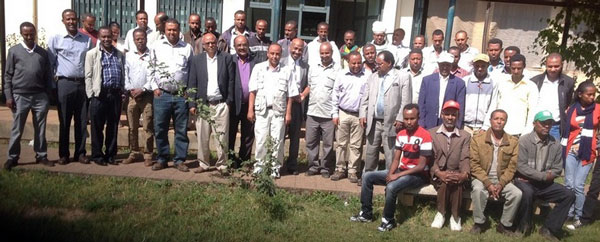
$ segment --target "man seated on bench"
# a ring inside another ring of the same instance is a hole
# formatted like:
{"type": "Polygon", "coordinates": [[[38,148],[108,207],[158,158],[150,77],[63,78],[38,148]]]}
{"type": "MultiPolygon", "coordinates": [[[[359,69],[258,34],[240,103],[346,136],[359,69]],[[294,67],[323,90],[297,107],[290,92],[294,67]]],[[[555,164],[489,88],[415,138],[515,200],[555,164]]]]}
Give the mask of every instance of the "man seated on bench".
{"type": "Polygon", "coordinates": [[[459,103],[453,100],[448,100],[443,104],[441,112],[442,124],[429,130],[432,138],[434,157],[433,164],[431,170],[432,182],[437,192],[437,207],[438,211],[431,225],[434,228],[440,228],[444,225],[447,207],[450,206],[452,217],[450,221],[450,229],[453,231],[461,231],[461,223],[460,212],[462,204],[463,193],[469,178],[470,169],[469,162],[469,154],[470,134],[463,130],[457,128],[456,124],[458,119],[460,106],[459,103]]]}
{"type": "Polygon", "coordinates": [[[496,228],[497,232],[506,235],[510,235],[513,233],[508,229],[513,226],[513,221],[516,213],[519,206],[522,194],[520,189],[513,185],[512,181],[516,170],[518,154],[518,139],[504,132],[504,127],[508,117],[507,113],[501,109],[492,111],[490,119],[490,128],[485,132],[480,132],[474,135],[470,144],[470,161],[471,173],[474,178],[471,183],[472,188],[471,197],[473,204],[473,210],[474,224],[470,232],[473,234],[480,234],[484,228],[486,220],[484,212],[489,197],[497,200],[501,197],[505,198],[504,206],[501,218],[496,228]]]}
{"type": "Polygon", "coordinates": [[[429,132],[418,125],[419,113],[419,108],[417,104],[407,104],[403,109],[403,120],[406,128],[398,132],[395,143],[395,153],[389,170],[373,171],[365,173],[362,180],[361,201],[362,206],[360,212],[356,215],[351,217],[350,220],[356,222],[371,222],[373,219],[372,205],[373,189],[373,185],[386,185],[385,194],[385,202],[381,225],[378,228],[379,231],[388,231],[397,226],[396,225],[394,214],[396,207],[397,194],[403,190],[421,187],[427,182],[427,161],[432,153],[432,147],[431,138],[429,132]]]}
{"type": "Polygon", "coordinates": [[[562,229],[563,225],[567,218],[569,210],[575,199],[575,194],[564,186],[554,182],[554,179],[560,176],[563,168],[562,153],[561,145],[548,133],[554,122],[550,111],[540,111],[534,117],[534,131],[519,138],[519,151],[517,167],[517,174],[514,183],[522,192],[522,198],[518,213],[521,217],[519,223],[519,231],[527,235],[531,229],[531,220],[534,207],[534,198],[547,202],[557,203],[556,205],[546,218],[543,226],[539,230],[540,235],[549,240],[559,240],[555,237],[562,229]]]}

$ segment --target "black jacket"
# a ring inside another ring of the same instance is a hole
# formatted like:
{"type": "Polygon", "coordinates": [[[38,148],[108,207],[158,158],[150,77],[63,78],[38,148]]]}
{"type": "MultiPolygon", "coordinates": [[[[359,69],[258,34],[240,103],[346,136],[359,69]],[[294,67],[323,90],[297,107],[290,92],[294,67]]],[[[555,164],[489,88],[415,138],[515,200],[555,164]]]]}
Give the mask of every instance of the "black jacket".
{"type": "MultiPolygon", "coordinates": [[[[207,51],[191,57],[190,70],[188,82],[188,88],[196,88],[196,92],[193,96],[195,100],[202,99],[203,103],[208,103],[207,96],[207,85],[208,81],[207,62],[207,51]]],[[[216,53],[217,60],[217,74],[218,86],[221,94],[226,103],[230,105],[234,103],[233,89],[234,85],[234,70],[232,58],[229,54],[218,52],[216,53]]],[[[190,105],[197,106],[194,102],[190,105]]]]}
{"type": "MultiPolygon", "coordinates": [[[[565,112],[571,104],[573,100],[574,90],[574,80],[570,77],[566,75],[561,73],[558,81],[559,83],[558,91],[559,103],[559,110],[561,111],[560,115],[561,123],[567,119],[565,112]]],[[[545,72],[542,74],[538,75],[531,78],[531,81],[535,83],[538,88],[538,92],[541,88],[547,73],[545,72]]],[[[569,131],[560,130],[561,134],[569,131]]],[[[539,97],[543,99],[548,97],[539,97]]],[[[562,124],[561,127],[562,130],[562,124]]]]}

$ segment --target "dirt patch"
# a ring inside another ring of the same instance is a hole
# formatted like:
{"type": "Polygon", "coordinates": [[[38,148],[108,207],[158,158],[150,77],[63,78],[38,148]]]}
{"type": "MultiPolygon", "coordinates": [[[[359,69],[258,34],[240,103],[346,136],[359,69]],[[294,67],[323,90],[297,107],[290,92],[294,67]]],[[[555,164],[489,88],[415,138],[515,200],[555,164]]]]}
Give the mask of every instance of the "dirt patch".
{"type": "Polygon", "coordinates": [[[80,209],[53,208],[51,207],[41,208],[33,207],[28,209],[24,212],[24,216],[28,218],[41,217],[57,217],[61,219],[69,222],[79,220],[90,216],[90,214],[80,209]]]}

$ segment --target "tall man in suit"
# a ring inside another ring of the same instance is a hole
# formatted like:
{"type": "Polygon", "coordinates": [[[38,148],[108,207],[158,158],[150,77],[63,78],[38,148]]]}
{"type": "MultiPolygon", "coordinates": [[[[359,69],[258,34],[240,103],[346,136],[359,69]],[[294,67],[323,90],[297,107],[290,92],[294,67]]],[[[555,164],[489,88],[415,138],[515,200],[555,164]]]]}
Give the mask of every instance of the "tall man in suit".
{"type": "Polygon", "coordinates": [[[403,115],[401,110],[406,104],[411,103],[411,90],[409,77],[406,72],[401,72],[393,68],[395,63],[392,52],[387,51],[383,51],[377,55],[376,62],[379,67],[377,73],[373,73],[368,79],[366,88],[361,103],[359,114],[361,126],[366,128],[367,141],[366,156],[364,171],[372,171],[377,169],[379,158],[379,149],[383,144],[387,170],[391,164],[393,156],[394,141],[398,131],[403,128],[403,115]]]}
{"type": "MultiPolygon", "coordinates": [[[[435,73],[428,76],[424,77],[420,88],[418,103],[421,109],[420,116],[420,125],[427,129],[433,128],[442,124],[441,113],[442,104],[450,100],[454,100],[458,102],[461,107],[465,107],[465,100],[466,90],[464,81],[458,77],[451,74],[451,67],[455,57],[446,51],[439,55],[438,61],[439,73],[435,73]]],[[[460,129],[463,125],[464,115],[464,108],[460,108],[456,122],[456,126],[460,129]]]]}
{"type": "Polygon", "coordinates": [[[214,112],[211,117],[198,113],[196,122],[196,126],[198,149],[197,157],[199,162],[199,168],[194,172],[199,173],[207,171],[210,166],[210,155],[209,142],[212,134],[214,133],[217,139],[217,161],[215,165],[223,177],[229,175],[226,164],[227,158],[227,140],[229,129],[229,105],[234,104],[233,93],[234,70],[230,55],[224,53],[218,52],[216,47],[217,39],[213,34],[209,33],[202,37],[203,48],[205,52],[195,56],[191,60],[188,87],[192,88],[196,88],[195,101],[191,103],[190,112],[195,116],[197,112],[197,104],[202,103],[209,106],[214,112]],[[206,119],[210,118],[212,121],[206,119]]]}
{"type": "Polygon", "coordinates": [[[249,84],[250,76],[256,62],[254,58],[249,53],[249,44],[248,40],[245,36],[241,35],[234,38],[234,47],[236,50],[236,55],[232,56],[232,60],[234,65],[234,88],[232,93],[235,106],[230,107],[229,130],[229,150],[234,151],[235,147],[236,136],[238,131],[238,124],[240,124],[240,146],[237,160],[231,154],[230,159],[235,159],[235,166],[240,167],[242,161],[246,161],[250,159],[254,140],[254,124],[247,119],[249,95],[249,84]]]}

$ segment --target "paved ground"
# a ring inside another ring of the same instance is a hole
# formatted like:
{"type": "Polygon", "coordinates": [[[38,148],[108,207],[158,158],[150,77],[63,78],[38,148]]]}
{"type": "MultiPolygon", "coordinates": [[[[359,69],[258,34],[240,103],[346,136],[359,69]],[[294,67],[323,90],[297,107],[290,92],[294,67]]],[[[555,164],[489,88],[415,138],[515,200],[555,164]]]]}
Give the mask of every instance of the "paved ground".
{"type": "MultiPolygon", "coordinates": [[[[86,165],[75,162],[67,165],[58,165],[51,167],[35,164],[35,155],[32,148],[23,141],[21,156],[18,168],[25,169],[40,169],[57,172],[91,175],[102,175],[149,178],[154,179],[166,179],[188,181],[194,181],[204,183],[210,182],[225,183],[230,181],[222,177],[215,171],[198,174],[191,172],[181,172],[171,167],[160,171],[153,171],[141,163],[127,164],[129,165],[120,164],[116,166],[99,166],[93,163],[86,165]]],[[[338,181],[333,181],[323,178],[319,175],[310,177],[305,176],[304,172],[299,175],[285,175],[275,181],[279,187],[292,190],[326,191],[342,193],[356,194],[360,194],[360,187],[355,184],[351,183],[346,179],[338,181]]],[[[0,106],[0,142],[0,164],[4,163],[7,152],[7,139],[10,138],[10,130],[12,126],[12,115],[9,109],[4,106],[0,106]]],[[[58,118],[56,109],[50,109],[47,120],[47,138],[49,142],[58,142],[58,118]]],[[[23,140],[30,140],[33,136],[33,132],[31,124],[31,115],[29,115],[26,127],[23,136],[23,140]]],[[[127,127],[121,127],[119,130],[119,146],[127,145],[127,127]]],[[[48,157],[51,160],[58,160],[58,149],[56,145],[50,145],[48,157]]],[[[195,133],[191,131],[187,133],[190,138],[190,148],[191,152],[196,153],[192,149],[197,147],[195,133]]],[[[198,163],[194,160],[187,160],[186,163],[192,169],[198,167],[198,163]]],[[[383,194],[383,187],[379,186],[375,188],[375,194],[383,194]]],[[[119,161],[126,158],[128,154],[119,154],[119,161]]],[[[122,115],[121,119],[123,122],[127,119],[122,115]]],[[[301,147],[304,146],[303,139],[301,139],[301,147]]],[[[301,171],[307,168],[300,166],[301,171]]],[[[88,137],[87,141],[89,144],[90,140],[88,137]]],[[[172,139],[172,130],[170,135],[172,139]]]]}
{"type": "MultiPolygon", "coordinates": [[[[30,169],[45,170],[53,172],[70,173],[88,175],[103,175],[112,176],[135,177],[155,179],[165,179],[185,181],[193,181],[203,183],[215,182],[218,183],[228,183],[229,180],[220,176],[215,170],[209,172],[198,174],[191,172],[181,172],[171,167],[160,171],[152,171],[149,167],[145,167],[142,163],[126,164],[120,164],[116,166],[100,166],[92,163],[86,165],[76,162],[65,165],[59,165],[57,164],[53,167],[47,167],[39,164],[35,164],[35,155],[31,147],[24,143],[22,147],[21,157],[19,163],[16,169],[30,169]]],[[[360,187],[355,184],[351,183],[346,179],[338,181],[333,181],[321,177],[320,175],[309,177],[302,173],[299,175],[285,175],[275,181],[278,187],[291,190],[322,191],[351,194],[360,194],[360,187]]],[[[48,153],[49,160],[58,160],[58,148],[49,148],[48,153]]],[[[4,158],[7,153],[7,142],[5,141],[0,143],[0,153],[4,158]]],[[[198,167],[198,163],[192,159],[185,162],[190,168],[194,168],[198,167]]],[[[383,194],[383,186],[377,186],[375,189],[375,194],[383,194]]],[[[121,154],[121,158],[127,154],[121,154]]]]}

